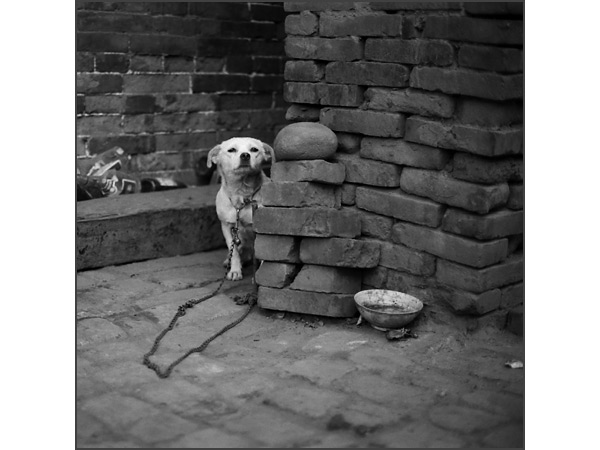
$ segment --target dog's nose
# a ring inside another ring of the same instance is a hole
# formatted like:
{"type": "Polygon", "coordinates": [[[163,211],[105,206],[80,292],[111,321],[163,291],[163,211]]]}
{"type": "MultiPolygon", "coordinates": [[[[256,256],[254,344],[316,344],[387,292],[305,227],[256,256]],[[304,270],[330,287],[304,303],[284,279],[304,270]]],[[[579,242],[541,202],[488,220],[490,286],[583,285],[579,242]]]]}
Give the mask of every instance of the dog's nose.
{"type": "Polygon", "coordinates": [[[246,161],[250,160],[250,154],[246,152],[242,153],[241,152],[240,158],[242,161],[246,161]]]}

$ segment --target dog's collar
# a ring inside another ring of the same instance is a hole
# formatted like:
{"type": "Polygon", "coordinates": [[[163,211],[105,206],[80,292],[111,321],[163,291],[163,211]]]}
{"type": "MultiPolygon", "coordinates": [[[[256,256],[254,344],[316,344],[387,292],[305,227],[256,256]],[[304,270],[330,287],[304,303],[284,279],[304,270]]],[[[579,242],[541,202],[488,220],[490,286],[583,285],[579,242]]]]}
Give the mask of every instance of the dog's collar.
{"type": "Polygon", "coordinates": [[[231,197],[229,197],[230,202],[234,207],[238,213],[247,206],[256,202],[253,197],[257,194],[261,186],[259,185],[253,192],[249,197],[245,197],[243,198],[241,206],[237,207],[235,205],[231,197]]]}

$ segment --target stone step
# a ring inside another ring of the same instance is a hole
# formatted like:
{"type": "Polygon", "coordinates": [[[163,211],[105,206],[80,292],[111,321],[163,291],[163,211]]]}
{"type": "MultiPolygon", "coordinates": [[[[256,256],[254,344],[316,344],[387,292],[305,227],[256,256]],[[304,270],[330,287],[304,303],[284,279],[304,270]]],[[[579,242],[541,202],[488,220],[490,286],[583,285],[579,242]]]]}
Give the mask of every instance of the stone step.
{"type": "Polygon", "coordinates": [[[76,215],[77,271],[149,259],[188,254],[215,249],[225,245],[215,207],[215,199],[220,185],[208,185],[174,190],[124,195],[77,202],[76,215]]]}

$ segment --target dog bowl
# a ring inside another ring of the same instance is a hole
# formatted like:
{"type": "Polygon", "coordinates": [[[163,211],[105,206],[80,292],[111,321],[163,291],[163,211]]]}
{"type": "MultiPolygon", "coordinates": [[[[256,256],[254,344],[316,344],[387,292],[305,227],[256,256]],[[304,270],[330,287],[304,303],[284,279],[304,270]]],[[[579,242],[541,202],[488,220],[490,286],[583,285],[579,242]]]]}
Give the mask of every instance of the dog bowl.
{"type": "Polygon", "coordinates": [[[371,289],[358,292],[354,296],[356,305],[362,317],[372,325],[376,329],[382,331],[401,328],[416,318],[423,308],[423,303],[418,299],[410,295],[396,291],[377,289],[371,289]]]}

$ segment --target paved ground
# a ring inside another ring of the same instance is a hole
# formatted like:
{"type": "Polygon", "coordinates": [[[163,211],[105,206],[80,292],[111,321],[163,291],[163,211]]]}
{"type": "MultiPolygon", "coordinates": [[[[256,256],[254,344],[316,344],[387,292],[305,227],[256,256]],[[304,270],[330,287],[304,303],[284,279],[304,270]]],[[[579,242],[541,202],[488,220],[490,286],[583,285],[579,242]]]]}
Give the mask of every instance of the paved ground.
{"type": "MultiPolygon", "coordinates": [[[[364,324],[357,326],[346,320],[320,318],[255,309],[245,321],[210,344],[203,354],[194,354],[175,369],[169,379],[160,379],[141,363],[143,354],[148,351],[156,335],[167,325],[179,304],[212,291],[223,274],[222,263],[226,250],[168,258],[78,273],[77,280],[77,447],[215,448],[220,447],[393,447],[522,447],[523,439],[524,371],[503,366],[507,360],[525,358],[522,338],[489,327],[470,332],[457,330],[424,315],[415,328],[419,338],[402,341],[386,341],[384,334],[364,324]]],[[[237,306],[232,298],[251,289],[249,275],[241,282],[226,282],[223,293],[189,311],[165,340],[155,359],[164,366],[240,315],[246,306],[237,306]]]]}

